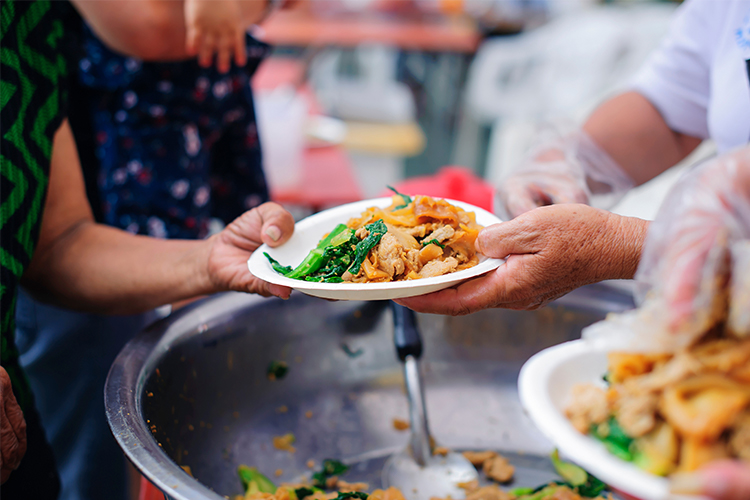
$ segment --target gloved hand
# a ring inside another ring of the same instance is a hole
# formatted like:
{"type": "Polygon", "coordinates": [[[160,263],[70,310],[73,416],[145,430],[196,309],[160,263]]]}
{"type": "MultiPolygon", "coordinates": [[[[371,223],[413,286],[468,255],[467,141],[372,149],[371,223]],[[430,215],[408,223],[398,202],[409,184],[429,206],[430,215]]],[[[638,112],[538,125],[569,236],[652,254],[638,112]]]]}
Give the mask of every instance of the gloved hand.
{"type": "Polygon", "coordinates": [[[668,330],[690,339],[703,333],[718,320],[728,317],[727,328],[737,336],[750,336],[750,318],[747,311],[750,301],[750,184],[750,147],[745,147],[732,153],[721,156],[695,169],[681,179],[665,200],[655,220],[650,227],[636,279],[646,285],[640,293],[641,301],[647,300],[649,296],[661,299],[666,307],[668,330]]]}
{"type": "Polygon", "coordinates": [[[538,144],[533,148],[525,161],[504,180],[499,188],[495,210],[500,217],[510,219],[540,206],[564,203],[582,203],[605,209],[614,205],[635,183],[612,158],[582,130],[566,133],[550,128],[540,134],[538,144]]]}
{"type": "Polygon", "coordinates": [[[722,461],[714,463],[694,473],[675,475],[671,481],[671,492],[676,494],[697,495],[704,495],[715,500],[750,500],[750,465],[740,462],[722,461]]]}
{"type": "Polygon", "coordinates": [[[745,147],[710,161],[686,174],[675,186],[664,201],[655,221],[651,223],[635,278],[639,285],[637,296],[640,308],[586,328],[583,335],[590,339],[603,339],[608,348],[656,351],[672,351],[688,345],[711,328],[718,321],[727,319],[726,328],[737,337],[750,336],[750,216],[750,147],[745,147]]]}

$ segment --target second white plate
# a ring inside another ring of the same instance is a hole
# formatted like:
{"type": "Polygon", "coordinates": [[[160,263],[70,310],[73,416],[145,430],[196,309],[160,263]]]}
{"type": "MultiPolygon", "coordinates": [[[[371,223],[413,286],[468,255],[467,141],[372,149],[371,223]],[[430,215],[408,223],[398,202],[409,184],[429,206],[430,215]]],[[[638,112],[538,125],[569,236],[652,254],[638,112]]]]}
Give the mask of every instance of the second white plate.
{"type": "MultiPolygon", "coordinates": [[[[478,265],[465,270],[441,276],[416,280],[400,281],[385,283],[318,283],[286,278],[273,270],[263,253],[266,252],[283,265],[297,266],[323,236],[329,232],[339,223],[346,223],[349,218],[358,216],[366,209],[373,206],[386,207],[391,204],[391,197],[385,197],[357,202],[333,208],[305,218],[296,224],[294,233],[290,240],[280,247],[272,248],[264,244],[256,250],[248,261],[248,267],[251,273],[264,281],[289,287],[310,295],[328,299],[347,300],[386,300],[421,295],[447,288],[467,279],[481,275],[499,267],[505,261],[481,256],[478,265]]],[[[466,203],[447,199],[452,204],[476,214],[476,221],[486,227],[503,221],[490,212],[466,203]]]]}
{"type": "Polygon", "coordinates": [[[665,500],[669,499],[700,500],[702,497],[670,495],[667,479],[645,472],[634,465],[610,454],[600,442],[593,438],[579,433],[566,418],[564,410],[568,403],[573,386],[582,383],[590,383],[605,386],[602,377],[607,371],[607,354],[605,350],[595,348],[584,340],[574,340],[543,350],[528,360],[522,368],[519,377],[519,395],[524,409],[541,432],[559,449],[560,453],[612,487],[643,500],[665,500]]]}

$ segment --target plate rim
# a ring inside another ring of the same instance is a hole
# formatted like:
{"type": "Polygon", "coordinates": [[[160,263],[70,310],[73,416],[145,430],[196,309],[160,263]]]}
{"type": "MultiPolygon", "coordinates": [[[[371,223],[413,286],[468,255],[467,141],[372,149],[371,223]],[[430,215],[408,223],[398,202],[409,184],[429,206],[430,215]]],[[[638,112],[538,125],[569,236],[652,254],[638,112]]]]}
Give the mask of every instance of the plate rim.
{"type": "MultiPolygon", "coordinates": [[[[262,252],[268,252],[272,257],[275,251],[283,246],[272,248],[265,243],[255,250],[247,261],[248,270],[258,278],[271,283],[292,288],[301,292],[316,295],[320,293],[328,298],[330,293],[345,292],[352,294],[351,300],[368,300],[361,295],[392,292],[397,294],[390,298],[406,298],[410,290],[427,287],[433,288],[440,287],[446,288],[459,282],[490,272],[504,263],[504,259],[485,258],[476,266],[459,272],[424,279],[381,283],[346,284],[344,289],[340,283],[330,283],[308,282],[286,278],[273,271],[262,252]],[[399,291],[407,293],[407,295],[397,293],[399,291]]],[[[334,207],[311,215],[295,223],[295,230],[304,230],[314,225],[322,218],[327,219],[337,212],[345,213],[363,210],[372,206],[388,207],[393,199],[389,196],[358,201],[334,207]]],[[[445,198],[439,198],[464,209],[494,220],[492,224],[503,222],[500,218],[486,210],[466,202],[445,198]]],[[[431,292],[420,292],[415,295],[431,292]]]]}

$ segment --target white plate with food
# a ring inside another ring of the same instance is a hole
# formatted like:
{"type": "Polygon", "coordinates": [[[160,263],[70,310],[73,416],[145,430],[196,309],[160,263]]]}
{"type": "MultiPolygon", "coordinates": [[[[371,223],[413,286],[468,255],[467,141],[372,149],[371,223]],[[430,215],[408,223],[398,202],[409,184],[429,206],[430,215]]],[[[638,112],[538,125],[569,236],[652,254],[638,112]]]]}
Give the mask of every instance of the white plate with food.
{"type": "Polygon", "coordinates": [[[451,200],[432,199],[428,197],[414,197],[410,204],[405,203],[410,197],[403,198],[403,203],[398,205],[402,195],[361,201],[336,207],[316,214],[299,221],[290,240],[275,249],[263,244],[248,260],[248,267],[251,273],[264,281],[293,288],[309,295],[330,299],[345,300],[384,300],[422,295],[453,286],[463,281],[492,271],[502,264],[503,260],[488,258],[474,251],[473,240],[480,229],[503,221],[490,212],[467,203],[451,200]],[[385,247],[372,248],[357,268],[357,252],[342,257],[354,262],[341,261],[346,269],[360,269],[357,275],[339,273],[340,278],[326,271],[335,267],[332,260],[308,279],[328,279],[342,282],[320,282],[288,277],[275,270],[265,253],[278,263],[277,269],[286,267],[285,274],[296,276],[288,270],[300,271],[301,265],[311,257],[312,252],[339,228],[347,224],[351,225],[327,243],[340,244],[343,236],[354,238],[345,242],[352,250],[358,250],[356,243],[365,241],[361,236],[381,234],[383,245],[401,246],[400,258],[390,260],[385,247]],[[366,232],[354,233],[364,225],[370,227],[366,232]],[[448,271],[445,274],[431,276],[436,271],[448,271]],[[436,207],[434,211],[423,208],[428,205],[436,207]],[[432,214],[447,219],[431,219],[432,214]],[[385,221],[381,227],[375,219],[385,221]]]}
{"type": "MultiPolygon", "coordinates": [[[[644,500],[689,499],[698,500],[700,496],[677,495],[670,493],[669,482],[666,478],[646,471],[635,465],[639,460],[631,462],[614,455],[600,439],[580,433],[569,420],[570,413],[565,412],[571,405],[574,387],[583,385],[606,390],[607,384],[603,378],[609,371],[608,351],[601,346],[585,340],[574,340],[541,351],[526,362],[519,375],[519,395],[524,409],[538,428],[559,449],[560,453],[612,487],[631,496],[644,500]]],[[[666,422],[656,424],[664,428],[666,422]]],[[[629,450],[638,450],[637,446],[629,450]]]]}

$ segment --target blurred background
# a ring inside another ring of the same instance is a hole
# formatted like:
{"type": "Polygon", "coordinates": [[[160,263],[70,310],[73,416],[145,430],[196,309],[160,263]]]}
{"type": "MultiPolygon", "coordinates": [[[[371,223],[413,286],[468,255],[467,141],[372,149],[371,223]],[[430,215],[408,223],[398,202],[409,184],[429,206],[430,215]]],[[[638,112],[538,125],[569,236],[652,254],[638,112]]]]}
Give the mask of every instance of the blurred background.
{"type": "MultiPolygon", "coordinates": [[[[266,173],[275,199],[287,205],[298,217],[329,206],[383,194],[387,185],[400,185],[438,196],[471,198],[479,205],[491,205],[492,191],[506,172],[520,162],[540,128],[549,122],[579,124],[605,98],[625,89],[630,78],[662,39],[678,3],[661,1],[531,0],[306,0],[274,13],[254,34],[274,46],[273,55],[263,63],[253,80],[266,173]]],[[[676,168],[629,194],[613,211],[652,219],[664,193],[681,172],[676,168]]],[[[711,144],[701,147],[696,156],[711,155],[711,144]]]]}

